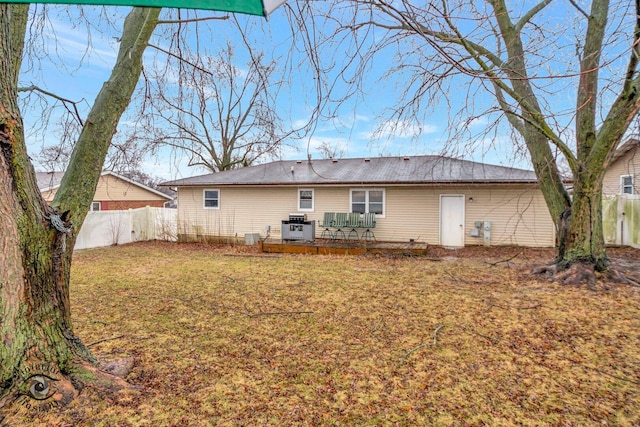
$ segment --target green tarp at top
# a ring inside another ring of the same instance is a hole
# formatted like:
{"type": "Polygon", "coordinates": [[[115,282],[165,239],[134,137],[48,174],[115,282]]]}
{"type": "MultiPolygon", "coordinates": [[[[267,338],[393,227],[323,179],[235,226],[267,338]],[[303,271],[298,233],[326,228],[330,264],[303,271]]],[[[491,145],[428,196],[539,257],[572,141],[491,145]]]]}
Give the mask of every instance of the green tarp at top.
{"type": "Polygon", "coordinates": [[[67,4],[102,5],[119,6],[161,7],[170,8],[199,9],[242,13],[261,16],[267,16],[275,9],[287,0],[34,0],[9,0],[8,3],[34,3],[67,4]]]}

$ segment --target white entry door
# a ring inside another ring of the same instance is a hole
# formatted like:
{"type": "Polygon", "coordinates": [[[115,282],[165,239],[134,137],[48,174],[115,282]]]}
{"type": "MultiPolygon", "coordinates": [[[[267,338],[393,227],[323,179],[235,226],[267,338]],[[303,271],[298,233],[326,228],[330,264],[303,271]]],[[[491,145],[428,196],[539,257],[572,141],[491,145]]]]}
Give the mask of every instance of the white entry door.
{"type": "Polygon", "coordinates": [[[465,195],[440,195],[440,245],[447,247],[464,247],[464,230],[465,208],[465,195]]]}

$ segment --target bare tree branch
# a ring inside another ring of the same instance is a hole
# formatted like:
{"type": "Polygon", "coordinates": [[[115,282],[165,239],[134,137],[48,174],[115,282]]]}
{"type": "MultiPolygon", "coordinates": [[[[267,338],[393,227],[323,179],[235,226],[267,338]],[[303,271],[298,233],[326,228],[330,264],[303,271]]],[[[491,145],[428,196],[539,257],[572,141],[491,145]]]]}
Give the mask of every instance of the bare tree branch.
{"type": "Polygon", "coordinates": [[[73,101],[67,98],[61,96],[49,91],[43,89],[35,85],[31,85],[26,87],[18,87],[18,92],[37,92],[62,102],[63,105],[67,110],[78,122],[80,126],[85,125],[82,118],[77,107],[80,101],[73,101]]]}
{"type": "Polygon", "coordinates": [[[586,18],[588,19],[589,18],[589,14],[577,4],[578,3],[574,0],[569,0],[570,4],[580,13],[586,18]]]}
{"type": "Polygon", "coordinates": [[[150,121],[148,125],[140,129],[137,139],[155,144],[158,150],[163,145],[188,153],[190,157],[189,164],[203,166],[214,172],[251,164],[261,157],[276,154],[285,140],[293,134],[296,130],[285,130],[275,109],[277,103],[274,93],[283,82],[273,78],[276,69],[274,61],[266,64],[262,53],[250,52],[249,62],[244,69],[237,63],[234,48],[228,44],[218,55],[193,56],[185,49],[181,49],[180,54],[171,54],[165,49],[158,49],[178,61],[178,68],[169,66],[166,70],[154,70],[153,87],[147,100],[150,109],[145,115],[150,121]],[[181,83],[177,88],[173,87],[175,78],[181,83]]]}
{"type": "Polygon", "coordinates": [[[543,0],[532,8],[530,11],[523,15],[519,21],[515,25],[515,31],[520,32],[527,23],[529,23],[534,16],[552,2],[552,0],[543,0]]]}
{"type": "Polygon", "coordinates": [[[204,73],[211,75],[214,75],[210,71],[203,68],[192,62],[191,62],[184,58],[158,46],[153,44],[149,44],[149,48],[150,47],[159,51],[167,55],[168,56],[175,58],[204,73]]]}

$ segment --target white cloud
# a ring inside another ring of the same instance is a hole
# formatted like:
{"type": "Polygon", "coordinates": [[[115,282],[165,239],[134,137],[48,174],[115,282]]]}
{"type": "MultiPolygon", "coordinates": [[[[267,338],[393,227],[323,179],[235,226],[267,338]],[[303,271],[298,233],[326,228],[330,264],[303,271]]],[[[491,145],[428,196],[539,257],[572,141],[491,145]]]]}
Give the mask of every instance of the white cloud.
{"type": "Polygon", "coordinates": [[[349,139],[343,137],[335,136],[312,136],[308,141],[307,145],[308,149],[305,146],[305,152],[308,150],[312,154],[312,158],[320,158],[322,157],[319,151],[320,147],[324,144],[328,145],[330,147],[334,148],[336,152],[342,152],[347,153],[349,149],[350,143],[349,139]]]}
{"type": "Polygon", "coordinates": [[[339,147],[344,149],[348,148],[349,144],[349,140],[347,138],[335,136],[314,136],[309,139],[308,146],[312,149],[317,150],[322,144],[326,144],[333,147],[339,147]]]}
{"type": "Polygon", "coordinates": [[[182,155],[175,153],[159,155],[152,158],[149,158],[142,162],[141,169],[161,181],[166,181],[201,175],[211,172],[203,167],[188,166],[189,157],[186,155],[182,155]]]}
{"type": "Polygon", "coordinates": [[[299,129],[307,125],[308,123],[308,118],[306,119],[297,119],[292,122],[292,128],[297,129],[299,129]]]}
{"type": "Polygon", "coordinates": [[[367,116],[360,114],[356,114],[355,117],[355,121],[358,122],[368,122],[372,119],[368,116],[367,116]]]}
{"type": "Polygon", "coordinates": [[[93,66],[105,69],[111,69],[117,57],[117,52],[118,46],[114,38],[104,38],[101,34],[96,31],[90,34],[87,32],[85,27],[79,26],[72,26],[66,22],[54,19],[50,19],[48,26],[50,33],[44,35],[49,39],[49,50],[56,53],[63,58],[69,59],[75,62],[81,62],[85,65],[93,66]]]}
{"type": "Polygon", "coordinates": [[[359,138],[366,139],[402,138],[415,138],[421,135],[437,133],[439,130],[437,126],[428,124],[423,124],[419,125],[413,124],[407,121],[386,121],[376,129],[359,133],[359,138]]]}
{"type": "Polygon", "coordinates": [[[306,154],[306,149],[302,150],[298,147],[286,146],[282,145],[280,152],[280,155],[281,159],[290,160],[296,159],[300,159],[307,156],[302,154],[301,155],[301,151],[305,151],[306,154]]]}
{"type": "Polygon", "coordinates": [[[488,120],[486,116],[480,116],[482,117],[471,118],[466,125],[469,129],[482,128],[486,127],[488,124],[488,120]]]}

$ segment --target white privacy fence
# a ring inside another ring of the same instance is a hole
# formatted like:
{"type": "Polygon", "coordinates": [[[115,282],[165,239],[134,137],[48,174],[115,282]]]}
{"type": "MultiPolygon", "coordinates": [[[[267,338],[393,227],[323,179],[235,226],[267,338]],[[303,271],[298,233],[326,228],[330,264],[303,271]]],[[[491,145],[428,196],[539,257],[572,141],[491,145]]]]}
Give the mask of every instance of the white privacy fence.
{"type": "Polygon", "coordinates": [[[614,196],[603,196],[603,231],[606,244],[617,245],[625,245],[640,248],[640,195],[625,195],[614,196]]]}
{"type": "Polygon", "coordinates": [[[175,241],[177,237],[177,209],[149,207],[135,209],[112,211],[93,211],[89,212],[77,237],[74,250],[102,247],[139,241],[154,240],[164,240],[175,241]]]}

